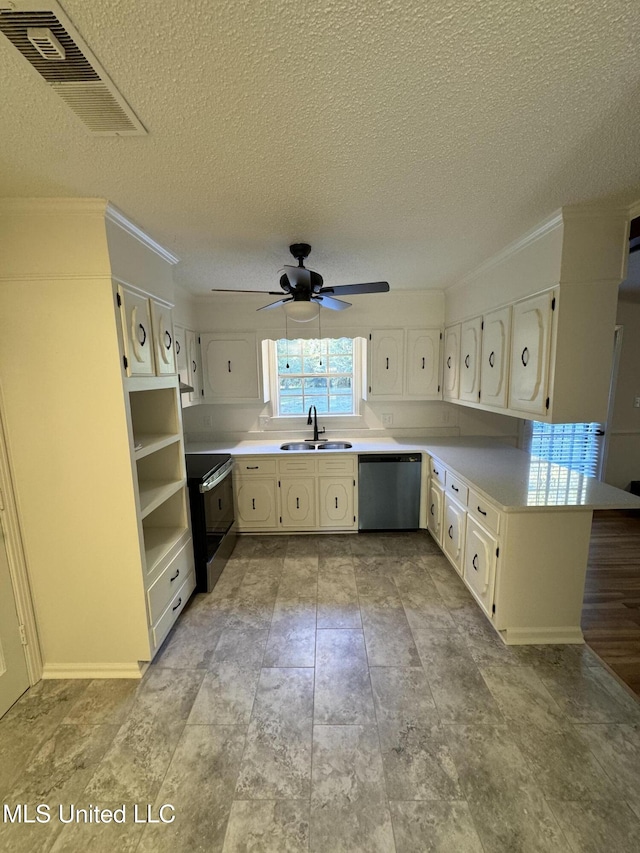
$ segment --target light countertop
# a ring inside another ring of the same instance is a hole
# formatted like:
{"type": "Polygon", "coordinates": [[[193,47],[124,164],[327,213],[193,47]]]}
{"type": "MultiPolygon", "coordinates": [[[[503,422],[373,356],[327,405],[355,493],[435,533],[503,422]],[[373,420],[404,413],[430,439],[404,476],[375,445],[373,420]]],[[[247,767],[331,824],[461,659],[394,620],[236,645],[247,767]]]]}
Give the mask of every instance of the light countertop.
{"type": "MultiPolygon", "coordinates": [[[[366,439],[348,438],[353,447],[346,450],[320,451],[320,455],[327,453],[396,453],[416,451],[428,453],[467,482],[473,489],[505,511],[539,510],[553,508],[558,510],[585,509],[640,509],[640,498],[634,495],[568,469],[539,459],[495,439],[480,437],[442,438],[433,437],[417,438],[379,438],[366,439]]],[[[306,455],[319,451],[280,451],[283,439],[265,439],[256,441],[222,442],[194,442],[188,444],[186,450],[191,453],[228,453],[234,456],[274,454],[286,457],[302,453],[306,455]]]]}

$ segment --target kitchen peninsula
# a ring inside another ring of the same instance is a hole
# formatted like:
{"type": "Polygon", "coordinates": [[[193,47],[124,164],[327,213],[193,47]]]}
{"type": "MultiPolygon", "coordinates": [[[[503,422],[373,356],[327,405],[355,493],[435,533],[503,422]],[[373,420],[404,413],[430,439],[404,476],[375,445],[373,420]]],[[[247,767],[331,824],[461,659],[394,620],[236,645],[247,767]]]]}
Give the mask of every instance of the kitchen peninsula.
{"type": "MultiPolygon", "coordinates": [[[[356,464],[358,454],[375,453],[421,452],[423,460],[420,526],[428,529],[505,643],[583,643],[580,620],[593,510],[600,509],[640,509],[640,499],[626,492],[489,438],[350,438],[350,449],[322,452],[315,450],[281,451],[281,440],[267,439],[233,442],[191,442],[188,452],[230,453],[236,461],[236,501],[241,487],[250,476],[274,502],[273,510],[256,527],[240,524],[241,532],[281,533],[281,481],[292,470],[303,474],[320,505],[313,524],[307,521],[298,531],[344,530],[346,526],[322,524],[322,489],[313,488],[313,482],[330,476],[327,466],[340,478],[353,477],[355,516],[357,512],[356,464]]],[[[296,530],[289,524],[287,533],[296,530]]]]}

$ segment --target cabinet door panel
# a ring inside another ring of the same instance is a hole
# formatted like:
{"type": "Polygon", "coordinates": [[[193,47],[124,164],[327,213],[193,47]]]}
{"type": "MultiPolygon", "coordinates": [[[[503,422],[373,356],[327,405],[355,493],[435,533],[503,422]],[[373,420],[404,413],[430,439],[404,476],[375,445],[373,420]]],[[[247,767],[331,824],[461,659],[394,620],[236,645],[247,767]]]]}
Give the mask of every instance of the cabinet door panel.
{"type": "Polygon", "coordinates": [[[192,331],[186,331],[186,339],[188,363],[188,382],[195,390],[189,393],[190,402],[201,402],[202,398],[202,372],[199,335],[192,331]]]}
{"type": "Polygon", "coordinates": [[[248,482],[239,479],[237,483],[236,500],[239,526],[245,529],[275,527],[276,522],[275,480],[252,480],[248,482]]]}
{"type": "Polygon", "coordinates": [[[201,334],[202,356],[204,367],[204,382],[205,398],[222,402],[226,400],[258,399],[258,375],[256,341],[255,335],[248,333],[239,333],[238,336],[223,337],[219,335],[201,334]]]}
{"type": "Polygon", "coordinates": [[[508,306],[484,316],[484,327],[482,333],[482,347],[481,378],[480,382],[482,403],[503,408],[507,406],[508,353],[510,333],[511,308],[508,306]]]}
{"type": "Polygon", "coordinates": [[[480,378],[481,324],[481,318],[477,318],[462,324],[460,336],[460,378],[459,399],[475,402],[479,402],[480,378]]]}
{"type": "Polygon", "coordinates": [[[125,351],[127,359],[127,376],[150,376],[155,375],[155,369],[153,353],[153,339],[149,304],[149,300],[123,288],[118,287],[121,305],[121,313],[125,351]]]}
{"type": "Polygon", "coordinates": [[[512,319],[512,340],[510,366],[510,375],[509,408],[535,414],[542,414],[546,412],[547,385],[549,364],[549,351],[551,324],[551,302],[553,294],[546,293],[514,304],[512,319]]]}
{"type": "Polygon", "coordinates": [[[487,614],[491,617],[495,579],[497,540],[486,531],[475,523],[472,519],[468,518],[467,523],[464,569],[464,579],[487,614]]]}
{"type": "Polygon", "coordinates": [[[458,572],[462,575],[466,522],[466,511],[447,495],[444,496],[444,520],[442,533],[443,549],[458,572]]]}
{"type": "Polygon", "coordinates": [[[188,359],[185,332],[184,328],[178,326],[174,326],[174,337],[176,364],[181,380],[187,384],[188,359]]]}
{"type": "Polygon", "coordinates": [[[334,478],[321,478],[319,480],[319,527],[342,528],[351,528],[355,527],[354,514],[354,482],[353,477],[334,478]]]}
{"type": "Polygon", "coordinates": [[[406,390],[407,396],[424,399],[440,397],[440,347],[441,333],[439,329],[431,329],[419,330],[411,329],[407,331],[406,390]]]}
{"type": "Polygon", "coordinates": [[[443,395],[445,399],[458,399],[459,391],[459,367],[460,345],[460,324],[445,329],[444,347],[443,390],[443,395]]]}
{"type": "Polygon", "coordinates": [[[283,527],[293,527],[298,528],[315,527],[315,502],[314,498],[315,484],[315,479],[311,478],[299,479],[281,479],[280,484],[280,509],[281,523],[283,527]]]}
{"type": "Polygon", "coordinates": [[[442,529],[443,507],[443,490],[438,481],[430,480],[427,513],[427,525],[430,532],[436,542],[440,545],[442,544],[442,529]]]}
{"type": "Polygon", "coordinates": [[[390,396],[402,397],[403,390],[404,331],[400,329],[389,329],[385,330],[374,330],[371,334],[370,346],[371,350],[370,367],[371,373],[369,384],[371,397],[390,396]]]}
{"type": "Polygon", "coordinates": [[[174,335],[171,314],[171,309],[151,300],[151,306],[156,369],[158,375],[176,374],[176,367],[174,335]]]}

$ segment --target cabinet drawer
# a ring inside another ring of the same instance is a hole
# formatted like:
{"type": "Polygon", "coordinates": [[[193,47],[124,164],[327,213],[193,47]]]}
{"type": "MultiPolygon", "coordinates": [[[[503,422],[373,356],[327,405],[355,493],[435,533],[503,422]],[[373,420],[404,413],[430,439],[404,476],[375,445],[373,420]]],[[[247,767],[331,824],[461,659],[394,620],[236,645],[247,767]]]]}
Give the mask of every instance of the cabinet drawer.
{"type": "Polygon", "coordinates": [[[193,572],[194,560],[192,542],[188,541],[184,546],[165,568],[147,591],[150,619],[152,625],[160,617],[169,602],[186,579],[190,571],[193,572]]]}
{"type": "Polygon", "coordinates": [[[336,455],[318,459],[318,470],[320,474],[354,474],[356,462],[354,455],[336,455]]]}
{"type": "Polygon", "coordinates": [[[430,457],[430,463],[429,461],[430,471],[431,477],[439,482],[444,486],[445,484],[445,468],[436,460],[430,457]]]}
{"type": "Polygon", "coordinates": [[[445,484],[447,492],[453,495],[458,502],[464,506],[467,506],[468,496],[468,487],[448,471],[445,471],[445,484]]]}
{"type": "Polygon", "coordinates": [[[297,474],[304,473],[311,474],[315,473],[315,469],[316,461],[314,457],[302,456],[293,457],[277,460],[278,469],[278,473],[283,474],[297,474]]]}
{"type": "Polygon", "coordinates": [[[471,515],[484,526],[495,533],[499,533],[499,525],[500,513],[494,507],[472,490],[469,490],[468,503],[468,512],[471,515]]]}
{"type": "Polygon", "coordinates": [[[153,646],[156,650],[164,639],[182,611],[195,587],[195,575],[193,570],[186,579],[156,623],[152,627],[153,646]]]}
{"type": "Polygon", "coordinates": [[[236,476],[245,477],[263,474],[276,474],[276,459],[272,458],[258,457],[236,457],[235,462],[234,473],[236,476]]]}

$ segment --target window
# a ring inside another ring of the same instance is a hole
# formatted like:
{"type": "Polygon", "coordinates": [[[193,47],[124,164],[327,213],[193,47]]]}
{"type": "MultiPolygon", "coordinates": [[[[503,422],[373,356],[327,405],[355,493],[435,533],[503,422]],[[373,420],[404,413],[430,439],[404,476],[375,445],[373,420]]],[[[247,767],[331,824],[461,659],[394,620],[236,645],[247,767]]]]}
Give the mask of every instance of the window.
{"type": "Polygon", "coordinates": [[[599,477],[603,445],[604,427],[599,423],[565,424],[548,424],[534,421],[524,423],[525,448],[534,456],[592,477],[599,477]]]}
{"type": "Polygon", "coordinates": [[[356,403],[354,391],[356,386],[355,376],[356,350],[355,341],[350,338],[333,339],[282,339],[275,342],[276,381],[275,386],[275,415],[280,416],[306,415],[310,406],[315,406],[319,415],[352,415],[356,413],[356,403]]]}

